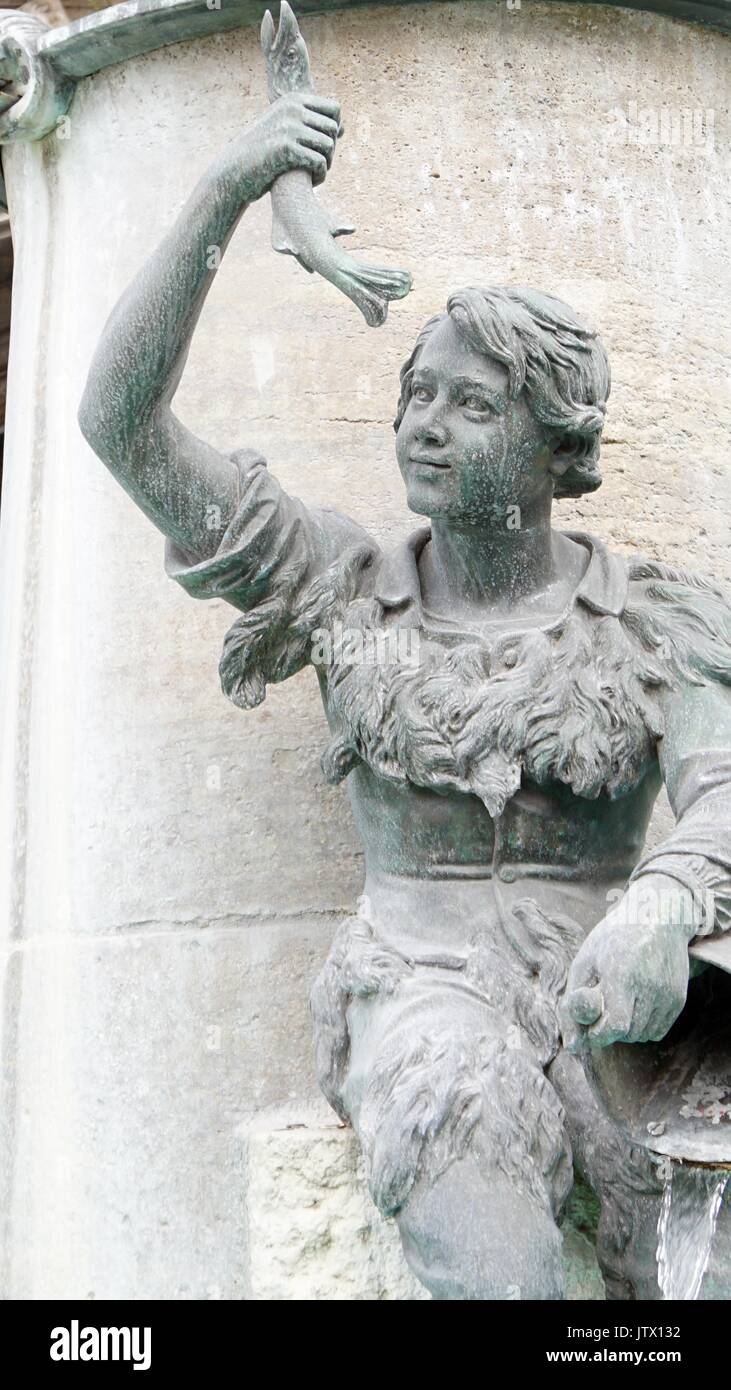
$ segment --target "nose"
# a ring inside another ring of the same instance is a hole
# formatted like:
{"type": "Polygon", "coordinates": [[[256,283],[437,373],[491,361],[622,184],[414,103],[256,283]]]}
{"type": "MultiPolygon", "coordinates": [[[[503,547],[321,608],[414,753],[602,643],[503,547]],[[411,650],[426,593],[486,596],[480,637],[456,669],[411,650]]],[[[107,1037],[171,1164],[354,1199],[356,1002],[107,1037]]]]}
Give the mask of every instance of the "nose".
{"type": "Polygon", "coordinates": [[[414,432],[416,437],[419,442],[429,445],[443,446],[447,441],[447,431],[443,421],[442,413],[435,398],[428,410],[422,411],[414,432]]]}

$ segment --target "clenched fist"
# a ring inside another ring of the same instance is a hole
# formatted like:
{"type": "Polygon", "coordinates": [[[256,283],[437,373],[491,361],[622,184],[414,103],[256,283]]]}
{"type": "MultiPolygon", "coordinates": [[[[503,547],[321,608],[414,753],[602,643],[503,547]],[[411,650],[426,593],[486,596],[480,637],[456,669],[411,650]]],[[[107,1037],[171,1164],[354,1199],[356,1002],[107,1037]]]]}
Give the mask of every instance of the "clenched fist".
{"type": "Polygon", "coordinates": [[[641,1042],[663,1038],[684,1007],[689,979],[688,944],[702,923],[702,907],[692,894],[673,879],[659,874],[639,878],[627,891],[618,905],[590,932],[572,964],[564,997],[562,1025],[565,1045],[575,1051],[584,1045],[605,1046],[617,1042],[641,1042]]]}
{"type": "Polygon", "coordinates": [[[293,92],[280,97],[227,147],[222,156],[223,163],[231,175],[241,180],[247,201],[252,201],[266,192],[281,174],[293,169],[304,169],[311,174],[313,183],[318,184],[323,181],[331,165],[337,140],[342,131],[339,102],[311,92],[293,92]]]}

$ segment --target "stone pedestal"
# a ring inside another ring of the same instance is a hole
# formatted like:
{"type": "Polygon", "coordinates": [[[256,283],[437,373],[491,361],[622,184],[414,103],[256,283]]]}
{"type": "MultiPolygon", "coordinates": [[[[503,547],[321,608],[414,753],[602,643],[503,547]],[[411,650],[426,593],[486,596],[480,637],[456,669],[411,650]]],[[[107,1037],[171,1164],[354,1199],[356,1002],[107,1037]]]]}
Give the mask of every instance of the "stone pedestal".
{"type": "MultiPolygon", "coordinates": [[[[266,97],[255,4],[152,3],[103,12],[42,40],[40,75],[57,84],[34,128],[0,122],[16,257],[0,570],[2,718],[0,921],[4,935],[2,1153],[6,1296],[18,1298],[222,1298],[307,1296],[309,1199],[327,1208],[335,1248],[357,1227],[369,1234],[345,1259],[352,1297],[416,1297],[391,1235],[375,1234],[348,1138],[326,1127],[268,1139],[241,1136],[265,1109],[315,1100],[306,995],[337,923],[359,894],[363,866],[343,790],[325,788],[318,761],[326,730],[309,672],[274,690],[260,709],[244,717],[220,695],[216,658],[231,615],[223,603],[196,605],[163,578],[161,540],[82,442],[75,417],[91,354],[107,314],[219,147],[261,110],[266,97]],[[271,1163],[286,1171],[293,1154],[287,1211],[270,1206],[271,1163]]],[[[731,297],[729,293],[731,39],[720,31],[656,14],[574,4],[437,4],[328,9],[310,2],[299,7],[320,90],[341,97],[347,130],[323,199],[352,216],[364,255],[415,270],[415,292],[374,332],[332,287],[271,251],[268,204],[247,213],[212,290],[177,399],[183,421],[218,448],[260,447],[289,491],[344,509],[385,540],[414,526],[403,504],[391,433],[399,368],[420,325],[460,284],[533,283],[566,298],[602,327],[614,362],[602,492],[559,511],[567,525],[720,575],[728,572],[731,297]]]]}
{"type": "MultiPolygon", "coordinates": [[[[403,1256],[395,1222],[382,1218],[370,1199],[360,1150],[351,1130],[344,1128],[322,1100],[310,1106],[287,1106],[262,1112],[244,1131],[248,1277],[249,1297],[261,1301],[305,1300],[360,1301],[428,1301],[430,1296],[409,1270],[403,1256]]],[[[590,1239],[580,1228],[581,1210],[575,1202],[563,1222],[565,1287],[568,1300],[603,1300],[604,1286],[590,1239]]]]}

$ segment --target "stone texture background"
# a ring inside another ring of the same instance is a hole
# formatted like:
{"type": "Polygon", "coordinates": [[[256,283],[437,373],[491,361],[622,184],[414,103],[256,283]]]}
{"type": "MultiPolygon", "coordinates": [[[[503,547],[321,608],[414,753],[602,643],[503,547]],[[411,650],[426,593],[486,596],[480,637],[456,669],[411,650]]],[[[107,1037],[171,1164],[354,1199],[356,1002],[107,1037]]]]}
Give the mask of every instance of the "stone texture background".
{"type": "MultiPolygon", "coordinates": [[[[326,788],[317,764],[326,731],[313,677],[304,672],[245,717],[220,695],[216,670],[221,637],[233,615],[223,604],[195,605],[163,577],[161,540],[84,446],[74,420],[91,352],[107,314],[218,148],[262,108],[266,83],[255,32],[171,47],[80,83],[66,135],[4,151],[17,254],[3,529],[5,760],[3,840],[8,948],[5,994],[4,1209],[7,1220],[5,1291],[14,1297],[242,1297],[250,1288],[240,1133],[263,1108],[313,1097],[307,989],[339,918],[359,894],[362,864],[344,791],[326,788]]],[[[730,40],[671,20],[600,7],[525,3],[516,11],[486,1],[335,13],[303,24],[320,90],[341,97],[347,130],[322,198],[353,217],[362,254],[414,269],[415,291],[376,332],[337,291],[270,250],[267,201],[245,216],[210,295],[176,402],[182,419],[220,449],[257,445],[290,491],[341,507],[388,542],[417,524],[404,507],[391,434],[399,368],[421,323],[461,284],[530,283],[564,296],[604,330],[615,377],[604,451],[606,484],[591,500],[558,506],[559,524],[589,528],[613,544],[729,575],[731,368],[730,40]],[[705,137],[681,146],[617,138],[632,102],[640,112],[709,112],[705,137]]]]}
{"type": "MultiPolygon", "coordinates": [[[[258,1301],[430,1301],[430,1296],[404,1262],[395,1221],[382,1218],[369,1196],[362,1157],[353,1131],[344,1128],[322,1098],[311,1105],[264,1110],[242,1135],[243,1143],[249,1264],[249,1298],[258,1301]]],[[[581,1229],[580,1193],[577,1187],[563,1222],[565,1289],[567,1300],[604,1301],[604,1284],[596,1262],[593,1243],[581,1229]]]]}

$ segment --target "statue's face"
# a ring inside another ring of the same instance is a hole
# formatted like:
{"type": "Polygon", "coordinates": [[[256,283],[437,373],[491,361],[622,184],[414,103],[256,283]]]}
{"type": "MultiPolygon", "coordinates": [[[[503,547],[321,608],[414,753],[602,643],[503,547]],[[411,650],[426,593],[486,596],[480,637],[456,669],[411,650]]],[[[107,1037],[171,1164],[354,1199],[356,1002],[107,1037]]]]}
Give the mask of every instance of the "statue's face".
{"type": "Polygon", "coordinates": [[[513,509],[525,507],[547,490],[553,453],[545,428],[534,417],[522,393],[515,402],[508,399],[508,373],[503,366],[473,349],[448,317],[434,329],[418,357],[413,379],[412,396],[397,433],[397,458],[406,486],[409,509],[432,518],[442,517],[473,525],[488,524],[516,516],[513,509]]]}

